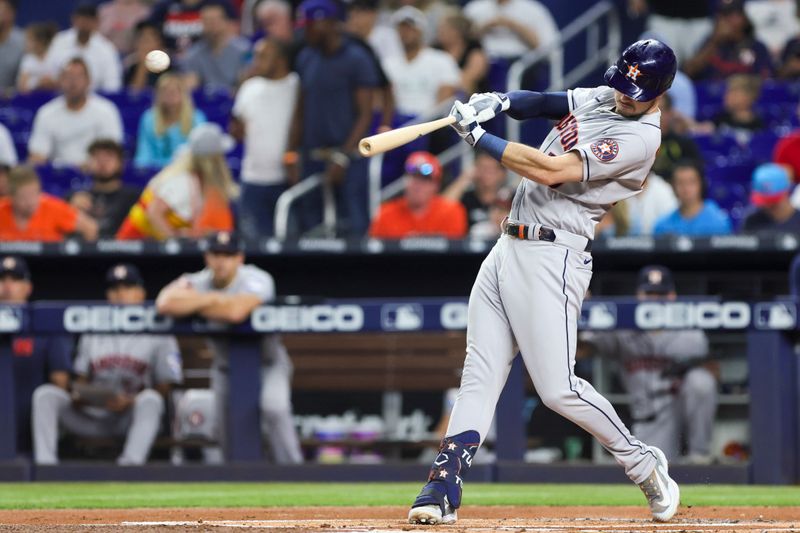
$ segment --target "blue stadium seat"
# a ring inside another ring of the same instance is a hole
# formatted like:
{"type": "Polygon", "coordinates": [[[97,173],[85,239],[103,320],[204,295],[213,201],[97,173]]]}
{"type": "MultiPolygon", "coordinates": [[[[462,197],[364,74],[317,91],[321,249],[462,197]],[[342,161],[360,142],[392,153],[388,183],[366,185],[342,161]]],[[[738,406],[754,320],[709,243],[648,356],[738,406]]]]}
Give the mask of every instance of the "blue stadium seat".
{"type": "Polygon", "coordinates": [[[55,167],[51,165],[39,165],[36,169],[42,183],[42,187],[44,191],[57,196],[63,197],[74,189],[82,189],[89,188],[90,184],[90,180],[76,168],[68,167],[55,167]]]}
{"type": "Polygon", "coordinates": [[[774,147],[781,135],[777,132],[773,130],[765,130],[754,134],[748,145],[750,155],[753,161],[757,163],[762,163],[771,161],[774,147]]]}
{"type": "Polygon", "coordinates": [[[712,158],[720,155],[726,157],[732,156],[741,151],[742,149],[734,135],[722,133],[707,134],[694,135],[693,139],[702,153],[707,158],[712,158]]]}

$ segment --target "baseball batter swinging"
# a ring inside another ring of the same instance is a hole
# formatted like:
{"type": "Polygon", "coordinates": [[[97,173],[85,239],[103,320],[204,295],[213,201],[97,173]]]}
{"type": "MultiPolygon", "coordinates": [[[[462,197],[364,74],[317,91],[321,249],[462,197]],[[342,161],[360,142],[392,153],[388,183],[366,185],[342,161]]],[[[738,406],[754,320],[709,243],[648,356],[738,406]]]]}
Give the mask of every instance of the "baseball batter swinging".
{"type": "Polygon", "coordinates": [[[522,176],[503,234],[481,266],[469,299],[466,358],[459,390],[445,438],[430,471],[428,481],[413,504],[408,517],[410,523],[454,523],[460,505],[463,479],[489,428],[499,396],[509,373],[516,343],[542,402],[594,435],[645,493],[654,519],[668,521],[679,506],[679,486],[669,477],[667,460],[660,449],[640,442],[629,432],[609,402],[586,381],[574,375],[578,317],[592,274],[592,240],[595,226],[614,203],[640,193],[661,142],[659,98],[670,87],[676,71],[674,51],[657,40],[643,40],[630,45],[604,75],[608,86],[554,93],[523,92],[474,94],[467,103],[456,102],[450,113],[457,119],[453,126],[467,143],[492,155],[506,167],[522,176]],[[558,120],[538,150],[488,134],[479,124],[502,112],[518,120],[540,117],[558,120]]]}

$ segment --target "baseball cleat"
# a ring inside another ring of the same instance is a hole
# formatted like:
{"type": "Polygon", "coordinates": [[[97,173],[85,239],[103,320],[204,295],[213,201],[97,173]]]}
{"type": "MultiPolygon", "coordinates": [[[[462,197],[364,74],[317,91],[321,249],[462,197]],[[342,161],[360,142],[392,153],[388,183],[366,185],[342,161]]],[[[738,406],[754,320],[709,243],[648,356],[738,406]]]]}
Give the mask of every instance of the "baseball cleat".
{"type": "Polygon", "coordinates": [[[415,500],[408,514],[408,522],[414,524],[425,524],[429,525],[444,524],[451,524],[457,521],[457,510],[451,506],[447,496],[436,488],[433,483],[428,483],[422,490],[415,500]]]}
{"type": "Polygon", "coordinates": [[[671,519],[677,511],[680,501],[680,492],[678,484],[668,476],[668,462],[663,452],[654,446],[649,448],[656,455],[657,461],[656,466],[648,478],[638,485],[646,497],[654,520],[663,522],[671,519]]]}

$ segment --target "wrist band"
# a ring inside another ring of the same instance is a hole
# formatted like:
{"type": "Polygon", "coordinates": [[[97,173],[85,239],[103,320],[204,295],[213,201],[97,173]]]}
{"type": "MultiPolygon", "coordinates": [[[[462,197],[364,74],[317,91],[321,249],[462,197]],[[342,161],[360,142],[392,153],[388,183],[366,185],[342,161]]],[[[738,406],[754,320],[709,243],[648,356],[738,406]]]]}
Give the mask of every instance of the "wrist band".
{"type": "Polygon", "coordinates": [[[288,165],[297,163],[299,160],[299,155],[297,151],[286,151],[283,156],[283,163],[288,165]]]}
{"type": "Polygon", "coordinates": [[[348,167],[350,163],[350,158],[342,151],[332,151],[329,155],[329,160],[335,164],[344,168],[348,167]]]}
{"type": "Polygon", "coordinates": [[[480,137],[475,145],[475,147],[484,151],[497,160],[502,161],[503,154],[509,142],[506,140],[493,135],[487,132],[480,137]]]}

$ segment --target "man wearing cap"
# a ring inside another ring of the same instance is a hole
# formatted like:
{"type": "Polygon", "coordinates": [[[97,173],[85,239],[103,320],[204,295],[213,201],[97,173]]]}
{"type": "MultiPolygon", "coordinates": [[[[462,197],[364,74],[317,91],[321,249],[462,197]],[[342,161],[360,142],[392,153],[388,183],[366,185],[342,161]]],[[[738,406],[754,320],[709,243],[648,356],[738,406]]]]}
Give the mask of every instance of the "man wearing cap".
{"type": "Polygon", "coordinates": [[[250,47],[247,40],[234,34],[231,22],[236,16],[230,4],[224,0],[207,0],[201,5],[200,14],[203,29],[201,38],[190,47],[182,64],[183,70],[187,72],[187,84],[190,89],[201,87],[208,89],[234,89],[239,81],[239,77],[247,63],[250,47]]]}
{"type": "MultiPolygon", "coordinates": [[[[37,387],[33,397],[33,418],[34,461],[40,465],[49,465],[58,463],[58,446],[59,430],[84,437],[108,437],[125,436],[124,448],[117,460],[118,465],[143,465],[147,460],[151,448],[161,426],[166,403],[173,385],[182,383],[182,364],[176,339],[170,335],[136,334],[83,334],[79,341],[74,367],[76,378],[70,393],[61,388],[48,384],[37,387]]],[[[114,305],[143,306],[146,296],[142,277],[135,265],[123,263],[112,267],[106,274],[106,294],[108,302],[114,305]]]]}
{"type": "Polygon", "coordinates": [[[436,105],[453,97],[461,85],[461,73],[455,60],[446,52],[429,47],[425,42],[428,20],[423,12],[412,6],[404,6],[393,14],[391,20],[398,33],[403,49],[403,54],[388,57],[383,60],[383,67],[393,86],[397,110],[400,114],[413,117],[425,115],[435,109],[436,105]]]}
{"type": "Polygon", "coordinates": [[[374,238],[385,239],[399,239],[416,236],[441,236],[455,239],[465,237],[467,230],[467,218],[465,209],[460,203],[444,197],[438,194],[442,175],[441,167],[437,158],[428,152],[414,152],[406,159],[405,166],[406,189],[403,197],[383,204],[370,227],[369,235],[374,238]]]}
{"type": "MultiPolygon", "coordinates": [[[[304,28],[306,45],[298,53],[294,66],[301,82],[299,103],[294,117],[288,152],[296,158],[301,148],[300,160],[303,176],[322,175],[326,182],[335,186],[337,195],[337,214],[343,227],[342,232],[354,236],[363,236],[369,225],[368,198],[368,162],[357,153],[358,141],[367,134],[372,120],[373,94],[379,83],[377,70],[370,54],[342,31],[342,14],[334,0],[305,0],[297,9],[298,24],[304,28]]],[[[304,232],[314,229],[322,222],[322,195],[318,192],[301,199],[300,230],[304,232]]]]}
{"type": "Polygon", "coordinates": [[[755,38],[754,28],[745,11],[743,0],[720,0],[718,4],[713,31],[697,53],[683,64],[683,69],[693,80],[710,79],[724,79],[733,74],[752,74],[765,78],[770,77],[773,71],[772,59],[766,46],[755,38]]]}
{"type": "Polygon", "coordinates": [[[790,200],[792,186],[788,171],[782,166],[771,163],[759,165],[753,173],[751,191],[751,202],[754,207],[745,217],[741,227],[741,232],[778,231],[800,233],[800,212],[793,207],[790,200]]]}
{"type": "MultiPolygon", "coordinates": [[[[54,387],[64,390],[69,386],[69,377],[72,367],[71,360],[72,342],[69,336],[44,335],[40,336],[14,335],[11,339],[11,348],[13,360],[13,376],[17,439],[17,448],[19,452],[28,453],[32,452],[31,425],[31,413],[32,397],[36,388],[45,383],[49,383],[54,387]]],[[[24,305],[28,303],[32,290],[31,276],[26,262],[21,257],[7,256],[0,259],[0,304],[24,305]]]]}
{"type": "Polygon", "coordinates": [[[118,52],[112,43],[98,31],[99,24],[96,3],[88,1],[84,1],[79,3],[72,13],[71,21],[72,27],[57,34],[53,39],[49,48],[46,61],[59,68],[65,66],[72,58],[81,57],[87,64],[93,88],[101,91],[112,92],[119,92],[122,88],[122,67],[118,52]]]}
{"type": "MultiPolygon", "coordinates": [[[[705,464],[711,462],[710,445],[717,402],[717,388],[716,379],[706,366],[709,347],[705,333],[700,330],[638,331],[621,330],[610,332],[582,332],[579,337],[579,355],[602,355],[619,360],[622,382],[631,399],[632,430],[640,438],[659,447],[671,461],[681,456],[681,437],[685,439],[688,462],[705,464]]],[[[671,272],[663,266],[647,266],[640,271],[638,277],[637,298],[641,301],[673,301],[676,297],[675,286],[671,272]]]]}
{"type": "MultiPolygon", "coordinates": [[[[198,315],[212,321],[235,324],[243,322],[257,306],[275,299],[275,284],[271,275],[254,265],[244,263],[244,245],[238,234],[229,232],[217,232],[206,238],[205,269],[198,272],[183,275],[162,289],[155,301],[160,314],[178,317],[198,315]]],[[[262,431],[269,441],[272,459],[278,464],[294,464],[302,462],[302,454],[292,418],[291,391],[292,365],[285,347],[277,334],[264,335],[262,345],[261,404],[261,417],[262,431]]],[[[212,385],[217,401],[216,416],[219,442],[225,450],[227,401],[230,393],[228,386],[228,348],[223,338],[217,337],[210,341],[215,354],[212,369],[212,385]]]]}

